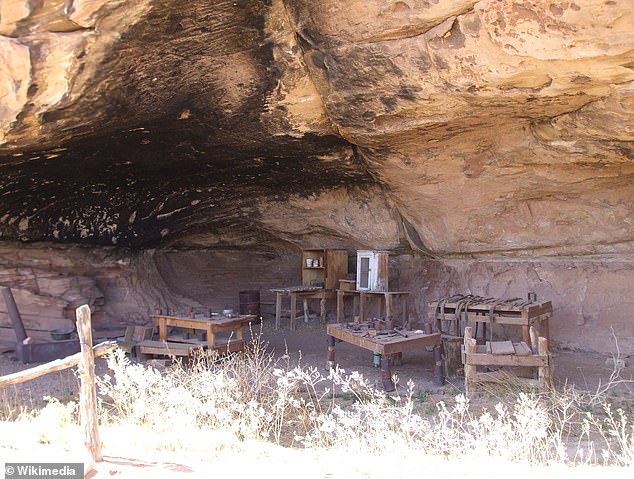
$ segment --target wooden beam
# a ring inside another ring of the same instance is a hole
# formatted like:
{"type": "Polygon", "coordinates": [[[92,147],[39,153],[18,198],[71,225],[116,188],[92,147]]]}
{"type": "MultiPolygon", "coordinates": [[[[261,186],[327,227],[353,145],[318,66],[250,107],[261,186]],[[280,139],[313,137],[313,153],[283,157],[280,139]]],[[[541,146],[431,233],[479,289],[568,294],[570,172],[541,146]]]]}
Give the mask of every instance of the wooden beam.
{"type": "MultiPolygon", "coordinates": [[[[73,367],[79,364],[81,352],[73,355],[18,372],[2,376],[0,376],[0,387],[25,382],[52,372],[55,372],[73,367]]],[[[103,356],[111,352],[117,348],[116,342],[105,342],[94,346],[93,351],[95,357],[103,356]]]]}

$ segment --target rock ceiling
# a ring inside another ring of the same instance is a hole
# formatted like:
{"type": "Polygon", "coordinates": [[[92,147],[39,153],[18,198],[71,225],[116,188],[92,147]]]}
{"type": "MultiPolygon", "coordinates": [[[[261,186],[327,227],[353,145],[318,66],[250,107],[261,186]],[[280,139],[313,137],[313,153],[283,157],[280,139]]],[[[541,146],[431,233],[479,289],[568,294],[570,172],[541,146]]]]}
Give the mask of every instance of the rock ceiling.
{"type": "Polygon", "coordinates": [[[608,1],[324,0],[191,0],[0,0],[0,232],[2,240],[51,241],[144,247],[160,244],[177,246],[244,245],[281,240],[302,244],[339,244],[392,249],[408,246],[436,256],[473,255],[544,256],[594,255],[623,258],[634,253],[634,10],[629,2],[608,1]]]}

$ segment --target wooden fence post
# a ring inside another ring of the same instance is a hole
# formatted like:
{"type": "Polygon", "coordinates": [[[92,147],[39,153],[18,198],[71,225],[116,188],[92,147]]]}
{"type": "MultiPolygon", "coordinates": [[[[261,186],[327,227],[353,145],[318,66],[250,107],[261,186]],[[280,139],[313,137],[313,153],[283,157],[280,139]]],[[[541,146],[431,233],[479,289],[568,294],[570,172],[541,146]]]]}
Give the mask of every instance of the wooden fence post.
{"type": "Polygon", "coordinates": [[[97,404],[95,378],[94,355],[92,345],[91,315],[90,308],[85,304],[76,309],[77,327],[81,349],[81,358],[78,367],[81,381],[80,392],[80,411],[81,421],[84,431],[84,442],[88,456],[89,463],[85,466],[85,474],[94,468],[94,463],[102,461],[101,445],[98,428],[97,404]]]}
{"type": "Polygon", "coordinates": [[[476,366],[469,363],[470,355],[471,354],[476,352],[476,340],[472,336],[472,327],[465,327],[464,334],[464,342],[465,362],[464,366],[465,382],[465,392],[468,398],[474,391],[476,383],[476,366]]]}

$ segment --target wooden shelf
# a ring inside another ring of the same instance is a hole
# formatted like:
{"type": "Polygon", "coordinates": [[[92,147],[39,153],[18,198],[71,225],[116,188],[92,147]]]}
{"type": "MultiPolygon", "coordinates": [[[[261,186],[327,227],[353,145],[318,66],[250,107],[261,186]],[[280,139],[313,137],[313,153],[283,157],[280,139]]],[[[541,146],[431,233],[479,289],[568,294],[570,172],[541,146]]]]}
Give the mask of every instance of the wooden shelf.
{"type": "Polygon", "coordinates": [[[347,250],[341,250],[321,249],[315,248],[302,251],[302,285],[309,286],[316,283],[323,284],[324,289],[334,291],[338,286],[338,281],[346,276],[348,269],[348,254],[347,250]],[[306,266],[306,259],[319,259],[320,266],[306,266]]]}

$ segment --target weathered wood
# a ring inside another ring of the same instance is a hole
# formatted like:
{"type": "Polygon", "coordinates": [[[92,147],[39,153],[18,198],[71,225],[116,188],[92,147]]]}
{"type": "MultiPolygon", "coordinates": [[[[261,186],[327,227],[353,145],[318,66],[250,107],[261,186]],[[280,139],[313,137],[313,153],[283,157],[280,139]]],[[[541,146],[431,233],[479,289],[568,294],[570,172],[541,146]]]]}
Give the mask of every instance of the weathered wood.
{"type": "Polygon", "coordinates": [[[517,355],[522,356],[527,356],[532,354],[532,352],[529,346],[523,341],[519,343],[514,343],[514,347],[517,355]]]}
{"type": "Polygon", "coordinates": [[[346,329],[344,324],[329,324],[327,327],[327,334],[341,340],[362,348],[384,355],[390,355],[411,350],[433,347],[441,344],[441,337],[440,333],[427,334],[408,331],[408,337],[396,336],[388,338],[383,336],[370,337],[363,334],[356,333],[351,330],[346,329]]]}
{"type": "Polygon", "coordinates": [[[465,392],[468,397],[473,392],[475,384],[476,366],[470,363],[469,362],[469,358],[476,352],[476,340],[472,336],[472,327],[466,327],[465,330],[464,343],[465,357],[466,359],[464,367],[465,379],[465,392]]]}
{"type": "Polygon", "coordinates": [[[474,351],[466,355],[466,365],[472,365],[495,366],[520,366],[533,367],[548,366],[548,357],[536,354],[527,356],[509,355],[499,355],[483,353],[478,353],[474,351]]]}
{"type": "Polygon", "coordinates": [[[490,343],[491,349],[491,353],[495,355],[506,355],[515,354],[515,350],[511,341],[495,341],[490,343]]]}
{"type": "Polygon", "coordinates": [[[282,293],[277,291],[276,295],[275,326],[275,330],[279,330],[280,326],[281,315],[281,311],[282,293]]]}
{"type": "MultiPolygon", "coordinates": [[[[526,310],[531,316],[536,316],[548,312],[552,312],[552,301],[547,301],[545,302],[537,302],[529,303],[523,306],[516,306],[509,304],[501,304],[495,307],[496,311],[513,312],[521,313],[526,310]]],[[[498,300],[492,298],[489,302],[478,304],[469,304],[468,311],[477,311],[488,314],[493,303],[498,300]]],[[[454,309],[458,306],[458,302],[444,302],[445,311],[454,309]]],[[[428,304],[433,310],[438,305],[439,301],[433,301],[428,304]]]]}
{"type": "Polygon", "coordinates": [[[92,342],[92,333],[90,308],[85,304],[76,309],[77,323],[77,331],[79,336],[81,351],[79,364],[80,386],[80,415],[84,433],[84,443],[88,457],[88,462],[85,472],[92,469],[94,462],[100,462],[102,459],[101,444],[98,427],[97,403],[95,379],[94,356],[92,342]]]}
{"type": "Polygon", "coordinates": [[[462,370],[461,347],[463,343],[463,337],[455,337],[447,338],[443,336],[442,339],[444,358],[445,376],[453,376],[457,374],[459,370],[462,370]]]}
{"type": "Polygon", "coordinates": [[[28,337],[14,298],[11,289],[7,287],[2,287],[2,293],[7,309],[8,314],[16,336],[17,342],[22,343],[28,337]]]}
{"type": "Polygon", "coordinates": [[[220,318],[216,319],[204,318],[197,319],[162,315],[153,315],[154,323],[159,327],[159,339],[162,341],[168,341],[167,327],[171,326],[205,331],[207,335],[207,340],[209,348],[214,348],[215,334],[220,332],[231,331],[235,333],[237,339],[243,339],[243,333],[242,329],[249,323],[257,319],[257,315],[242,315],[235,318],[220,318]]]}
{"type": "Polygon", "coordinates": [[[236,339],[216,344],[212,348],[208,348],[206,343],[193,343],[187,342],[165,341],[146,340],[139,343],[137,347],[141,354],[150,354],[166,356],[191,356],[195,350],[202,348],[206,350],[214,350],[220,354],[238,352],[244,350],[245,344],[244,340],[236,339]]]}
{"type": "Polygon", "coordinates": [[[309,315],[308,300],[305,298],[303,298],[303,308],[304,318],[304,322],[307,323],[309,322],[309,315]]]}
{"type": "Polygon", "coordinates": [[[541,357],[545,357],[547,361],[546,364],[538,368],[538,380],[540,387],[545,387],[551,385],[551,369],[549,349],[549,343],[547,339],[539,336],[538,341],[538,352],[541,357]]]}
{"type": "MultiPolygon", "coordinates": [[[[0,376],[0,388],[8,385],[22,383],[40,377],[49,373],[55,372],[70,368],[78,365],[82,354],[81,352],[67,357],[50,362],[31,368],[11,374],[0,376]]],[[[93,353],[95,357],[102,356],[111,352],[117,348],[116,342],[105,342],[94,346],[93,353]]]]}

